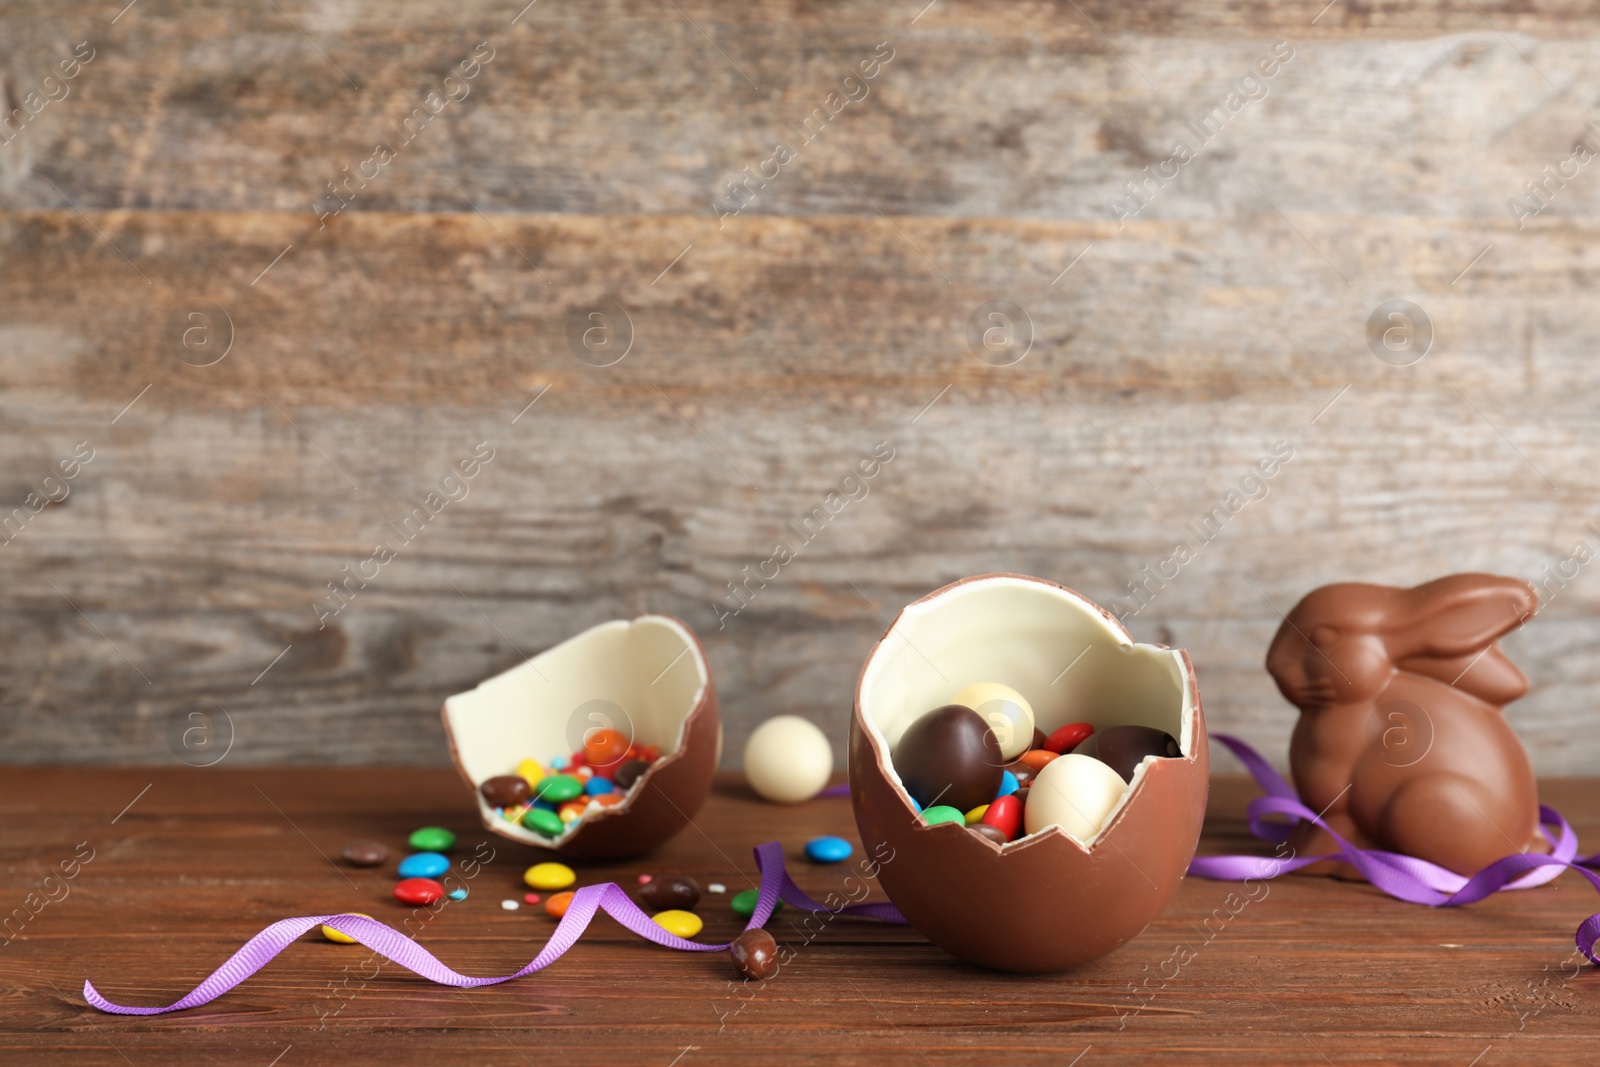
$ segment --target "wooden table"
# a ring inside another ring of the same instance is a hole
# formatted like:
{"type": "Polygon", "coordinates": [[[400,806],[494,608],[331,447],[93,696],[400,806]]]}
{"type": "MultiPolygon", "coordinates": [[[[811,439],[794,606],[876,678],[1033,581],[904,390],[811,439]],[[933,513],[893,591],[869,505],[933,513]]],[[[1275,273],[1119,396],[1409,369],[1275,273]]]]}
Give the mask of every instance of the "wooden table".
{"type": "MultiPolygon", "coordinates": [[[[198,1010],[150,1018],[108,1016],[85,1007],[80,988],[87,977],[112,1001],[154,1004],[176,1000],[267,922],[290,915],[357,909],[397,923],[407,913],[389,897],[394,868],[355,870],[331,862],[346,840],[373,836],[401,851],[407,832],[425,823],[456,827],[463,854],[483,839],[453,771],[409,768],[204,770],[12,768],[0,775],[0,903],[5,911],[56,896],[0,938],[0,1063],[68,1064],[220,1063],[284,1067],[324,1063],[701,1065],[715,1062],[956,1064],[1193,1062],[1470,1064],[1592,1062],[1600,977],[1576,966],[1571,933],[1599,903],[1579,876],[1451,912],[1398,904],[1364,886],[1293,877],[1229,915],[1230,885],[1189,879],[1164,915],[1126,948],[1076,973],[1034,978],[992,973],[958,963],[909,929],[844,918],[827,923],[775,980],[747,989],[735,984],[726,957],[661,951],[602,918],[574,951],[545,972],[501,986],[457,992],[391,968],[365,981],[367,950],[307,937],[239,989],[198,1010]],[[44,883],[77,855],[76,877],[44,883]]],[[[856,835],[847,799],[828,799],[789,809],[763,804],[730,776],[688,829],[648,860],[581,867],[584,883],[678,869],[736,892],[753,884],[752,845],[777,838],[791,856],[813,834],[856,835]]],[[[519,875],[536,853],[493,837],[494,856],[471,882],[471,894],[425,924],[420,940],[457,971],[508,974],[529,960],[555,924],[537,907],[505,912],[498,902],[524,895],[519,875]]],[[[1226,777],[1215,782],[1203,852],[1253,849],[1241,816],[1254,787],[1226,777]]],[[[1600,838],[1600,795],[1591,781],[1554,780],[1542,788],[1590,843],[1600,838]]],[[[704,937],[726,940],[740,927],[723,897],[706,895],[704,937]]],[[[820,898],[843,871],[794,863],[800,886],[820,898]]],[[[793,944],[801,937],[781,918],[773,932],[793,944]]]]}

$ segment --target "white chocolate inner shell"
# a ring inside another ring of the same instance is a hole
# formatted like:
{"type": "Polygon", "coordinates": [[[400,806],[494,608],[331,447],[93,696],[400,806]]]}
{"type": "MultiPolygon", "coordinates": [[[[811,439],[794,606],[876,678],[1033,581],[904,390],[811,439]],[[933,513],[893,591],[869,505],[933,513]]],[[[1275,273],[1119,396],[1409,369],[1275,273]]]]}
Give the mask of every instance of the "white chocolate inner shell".
{"type": "MultiPolygon", "coordinates": [[[[1160,728],[1177,738],[1184,756],[1192,758],[1195,747],[1192,699],[1179,652],[1133,642],[1091,602],[1065,589],[1017,577],[993,577],[968,581],[936,597],[907,607],[869,659],[860,685],[863,716],[891,779],[904,791],[889,755],[902,734],[919,716],[947,703],[963,688],[977,682],[999,682],[1017,690],[1032,704],[1037,726],[1047,734],[1070,722],[1088,722],[1095,726],[1140,725],[1160,728]]],[[[1136,789],[1148,764],[1141,764],[1122,801],[1103,825],[1108,827],[1136,789]]]]}
{"type": "MultiPolygon", "coordinates": [[[[686,720],[700,702],[708,682],[708,669],[687,630],[674,620],[659,615],[599,624],[445,702],[445,713],[461,767],[475,784],[497,775],[513,774],[520,759],[532,758],[548,769],[548,760],[576,752],[586,731],[598,727],[617,728],[639,745],[657,745],[664,760],[681,747],[686,720]]],[[[496,823],[531,843],[559,845],[572,831],[574,824],[553,840],[509,822],[496,823]]],[[[625,810],[626,805],[589,813],[584,822],[625,810]]],[[[479,793],[480,812],[488,819],[497,818],[479,793]]]]}

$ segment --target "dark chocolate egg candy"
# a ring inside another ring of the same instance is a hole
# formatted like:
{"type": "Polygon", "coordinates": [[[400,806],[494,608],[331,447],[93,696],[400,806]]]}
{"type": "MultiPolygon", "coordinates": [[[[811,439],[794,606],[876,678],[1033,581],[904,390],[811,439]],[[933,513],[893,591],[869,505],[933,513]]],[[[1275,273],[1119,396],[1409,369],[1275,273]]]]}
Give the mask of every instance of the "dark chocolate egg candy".
{"type": "Polygon", "coordinates": [[[1108,765],[1126,781],[1131,782],[1134,771],[1146,756],[1169,758],[1182,756],[1179,745],[1171,735],[1152,727],[1125,725],[1100,728],[1072,750],[1074,754],[1090,756],[1108,765]]]}
{"type": "Polygon", "coordinates": [[[965,811],[992,801],[1001,786],[1003,757],[998,739],[976,710],[959,705],[946,705],[921,716],[904,732],[892,752],[893,765],[907,791],[924,808],[939,804],[965,811]]]}

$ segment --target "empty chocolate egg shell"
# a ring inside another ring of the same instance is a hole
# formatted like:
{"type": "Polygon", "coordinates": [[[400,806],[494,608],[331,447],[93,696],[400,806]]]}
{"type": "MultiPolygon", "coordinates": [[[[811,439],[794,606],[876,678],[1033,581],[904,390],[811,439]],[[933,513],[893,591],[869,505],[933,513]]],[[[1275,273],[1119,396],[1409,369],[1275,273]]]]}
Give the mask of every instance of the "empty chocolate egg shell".
{"type": "Polygon", "coordinates": [[[658,846],[688,824],[708,796],[720,756],[722,735],[716,691],[704,652],[690,626],[671,616],[648,615],[596,625],[471,689],[447,698],[442,718],[453,761],[470,788],[485,828],[504,837],[575,858],[617,858],[641,855],[658,846]],[[614,729],[639,746],[655,745],[659,752],[618,804],[591,809],[552,839],[496,813],[479,788],[488,779],[513,773],[524,757],[546,765],[551,758],[582,751],[584,738],[595,729],[614,729]]]}
{"type": "Polygon", "coordinates": [[[1109,613],[1077,593],[1041,578],[992,573],[961,580],[906,606],[871,652],[858,680],[850,740],[850,789],[860,837],[868,853],[880,857],[879,884],[912,925],[932,941],[963,960],[1000,970],[1035,974],[1065,970],[1099,958],[1131,940],[1164,908],[1176,890],[1197,847],[1208,791],[1206,734],[1195,676],[1186,652],[1135,642],[1109,613]],[[969,684],[1001,680],[1029,700],[1039,728],[1047,735],[1070,722],[1157,727],[1179,740],[1179,757],[1143,761],[1116,807],[1089,838],[1080,841],[1058,825],[1002,845],[959,824],[926,825],[914,809],[890,758],[895,744],[910,724],[969,684]]]}

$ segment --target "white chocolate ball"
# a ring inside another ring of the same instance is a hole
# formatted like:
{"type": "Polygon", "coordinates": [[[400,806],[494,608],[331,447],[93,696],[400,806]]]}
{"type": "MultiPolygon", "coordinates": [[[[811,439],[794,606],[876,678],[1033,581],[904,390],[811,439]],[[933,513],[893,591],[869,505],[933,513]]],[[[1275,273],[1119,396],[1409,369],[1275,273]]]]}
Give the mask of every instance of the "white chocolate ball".
{"type": "Polygon", "coordinates": [[[743,755],[748,784],[763,798],[776,803],[798,803],[811,799],[826,786],[833,769],[833,757],[831,745],[822,730],[808,720],[795,715],[780,715],[767,720],[749,738],[743,755]]]}
{"type": "Polygon", "coordinates": [[[999,741],[1003,758],[1008,762],[1015,759],[1030,748],[1035,728],[1034,712],[1028,702],[1017,690],[1002,684],[989,682],[968,685],[957,693],[951,703],[971,708],[988,724],[999,741]]]}
{"type": "Polygon", "coordinates": [[[1098,832],[1106,818],[1122,797],[1127,785],[1118,773],[1106,764],[1090,756],[1067,754],[1056,758],[1045,765],[1032,781],[1024,812],[1024,825],[1027,833],[1034,833],[1057,824],[1080,841],[1086,841],[1098,832]]]}

